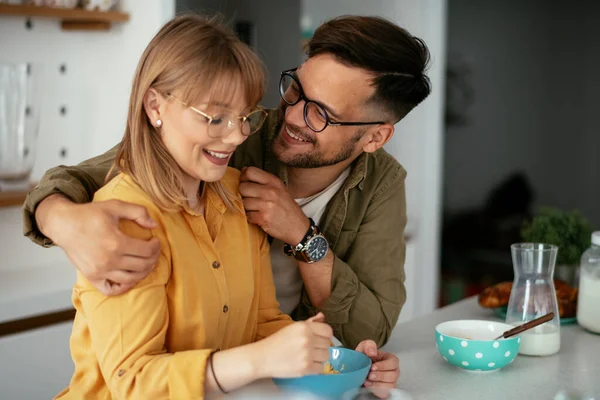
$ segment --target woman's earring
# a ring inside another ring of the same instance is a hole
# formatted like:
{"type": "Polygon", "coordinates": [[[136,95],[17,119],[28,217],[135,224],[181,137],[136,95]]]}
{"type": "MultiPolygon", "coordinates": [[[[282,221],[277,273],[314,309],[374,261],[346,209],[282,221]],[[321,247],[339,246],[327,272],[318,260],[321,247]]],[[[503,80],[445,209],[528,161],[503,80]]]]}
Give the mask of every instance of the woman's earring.
{"type": "Polygon", "coordinates": [[[161,127],[162,125],[162,120],[158,119],[157,121],[156,119],[156,123],[157,127],[161,127]]]}

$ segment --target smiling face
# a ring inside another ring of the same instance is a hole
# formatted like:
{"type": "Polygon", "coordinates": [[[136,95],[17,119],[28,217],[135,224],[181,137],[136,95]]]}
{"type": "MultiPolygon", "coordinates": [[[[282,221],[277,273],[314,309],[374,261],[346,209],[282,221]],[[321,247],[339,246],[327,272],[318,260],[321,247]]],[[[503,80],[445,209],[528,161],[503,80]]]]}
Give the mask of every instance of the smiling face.
{"type": "MultiPolygon", "coordinates": [[[[283,84],[282,128],[274,142],[274,153],[280,161],[292,167],[311,168],[339,165],[328,170],[342,169],[362,152],[372,152],[382,147],[393,134],[394,126],[429,95],[432,86],[425,73],[430,57],[428,48],[421,39],[386,19],[378,17],[346,15],[327,20],[317,28],[306,46],[307,61],[294,72],[305,98],[287,98],[285,90],[292,86],[283,84]],[[327,117],[322,113],[303,118],[303,109],[317,109],[323,107],[330,119],[346,125],[326,126],[327,117]]],[[[287,76],[285,71],[281,80],[286,83],[287,76]]]]}
{"type": "Polygon", "coordinates": [[[199,184],[203,180],[222,199],[227,207],[233,210],[236,196],[225,189],[220,180],[225,173],[231,153],[247,137],[242,134],[239,117],[247,115],[257,104],[264,93],[264,70],[261,62],[248,46],[241,42],[231,30],[217,21],[192,14],[177,17],[165,24],[148,45],[138,64],[132,87],[127,125],[116,159],[119,169],[132,177],[160,208],[171,211],[179,210],[198,197],[199,184]],[[210,134],[223,125],[227,127],[223,135],[210,134]]]}
{"type": "Polygon", "coordinates": [[[165,99],[164,111],[162,121],[161,138],[166,148],[184,173],[186,178],[198,181],[212,182],[220,180],[225,173],[230,156],[239,144],[248,138],[242,134],[240,122],[237,117],[246,115],[250,110],[244,99],[240,85],[236,85],[235,93],[229,96],[225,96],[221,99],[212,99],[204,98],[196,104],[192,105],[193,109],[172,97],[165,99]],[[193,110],[198,109],[214,119],[210,124],[207,117],[193,110]],[[232,127],[224,127],[228,120],[234,123],[232,127]]]}
{"type": "MultiPolygon", "coordinates": [[[[328,126],[321,132],[315,132],[308,127],[304,119],[305,101],[300,101],[292,106],[282,103],[283,121],[273,144],[273,150],[277,158],[284,164],[290,167],[305,168],[317,168],[336,164],[356,158],[361,152],[372,150],[367,145],[380,128],[389,129],[390,125],[346,126],[328,126]]],[[[296,72],[296,76],[306,97],[324,107],[331,121],[374,121],[379,119],[374,107],[368,103],[374,92],[371,75],[363,69],[349,67],[339,62],[328,53],[309,58],[296,72]]],[[[292,87],[288,90],[296,90],[292,87]]]]}

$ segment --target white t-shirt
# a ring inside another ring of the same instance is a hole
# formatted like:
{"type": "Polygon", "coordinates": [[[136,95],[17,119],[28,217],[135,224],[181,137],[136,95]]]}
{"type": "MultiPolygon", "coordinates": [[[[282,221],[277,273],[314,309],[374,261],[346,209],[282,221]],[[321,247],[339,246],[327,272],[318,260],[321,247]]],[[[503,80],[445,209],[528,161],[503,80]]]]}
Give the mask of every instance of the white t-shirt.
{"type": "MultiPolygon", "coordinates": [[[[280,308],[284,313],[289,314],[295,309],[300,300],[300,295],[302,287],[302,278],[295,259],[286,255],[283,251],[284,243],[277,239],[273,239],[270,250],[277,299],[280,304],[280,308]]],[[[349,174],[350,170],[348,167],[333,183],[322,191],[314,195],[307,198],[294,199],[300,206],[306,216],[313,219],[318,226],[322,216],[328,203],[332,198],[341,188],[349,174]]]]}

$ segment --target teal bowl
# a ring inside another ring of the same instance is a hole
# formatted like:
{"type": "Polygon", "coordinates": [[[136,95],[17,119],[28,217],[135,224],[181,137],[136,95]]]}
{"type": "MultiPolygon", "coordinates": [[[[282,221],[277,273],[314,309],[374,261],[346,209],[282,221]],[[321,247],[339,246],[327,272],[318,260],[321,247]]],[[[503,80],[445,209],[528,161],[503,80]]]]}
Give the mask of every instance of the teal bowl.
{"type": "Polygon", "coordinates": [[[519,351],[521,339],[519,336],[507,339],[493,340],[507,330],[514,328],[513,326],[500,322],[480,320],[456,320],[440,323],[435,328],[435,337],[437,350],[446,362],[463,370],[475,372],[487,372],[499,370],[513,362],[519,351]]]}
{"type": "Polygon", "coordinates": [[[329,350],[330,355],[329,362],[334,369],[341,372],[338,374],[329,374],[311,375],[295,378],[273,378],[274,383],[283,391],[298,393],[308,393],[323,398],[337,399],[347,392],[354,389],[360,388],[366,380],[372,364],[371,359],[362,353],[349,349],[337,347],[330,347],[329,350]]]}

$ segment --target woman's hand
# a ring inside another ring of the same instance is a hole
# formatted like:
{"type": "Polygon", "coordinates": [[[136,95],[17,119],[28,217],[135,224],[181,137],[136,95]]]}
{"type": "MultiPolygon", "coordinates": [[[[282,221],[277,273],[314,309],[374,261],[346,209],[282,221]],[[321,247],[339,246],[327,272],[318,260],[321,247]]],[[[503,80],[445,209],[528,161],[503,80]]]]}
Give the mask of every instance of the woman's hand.
{"type": "Polygon", "coordinates": [[[267,377],[287,378],[322,373],[324,364],[329,358],[329,349],[333,335],[332,328],[324,322],[324,315],[320,313],[314,317],[306,321],[294,323],[257,343],[261,346],[258,350],[262,353],[262,364],[258,367],[262,369],[260,375],[267,377]]]}

